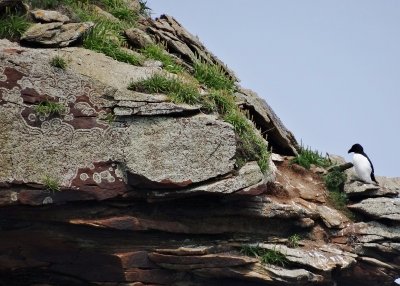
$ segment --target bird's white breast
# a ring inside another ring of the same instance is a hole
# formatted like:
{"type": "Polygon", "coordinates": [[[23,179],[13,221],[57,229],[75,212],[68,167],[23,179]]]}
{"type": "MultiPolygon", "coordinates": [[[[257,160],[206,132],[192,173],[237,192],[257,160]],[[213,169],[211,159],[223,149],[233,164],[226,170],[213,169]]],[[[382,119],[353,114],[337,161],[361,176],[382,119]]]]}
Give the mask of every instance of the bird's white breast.
{"type": "Polygon", "coordinates": [[[368,159],[364,156],[360,154],[356,153],[353,156],[353,160],[354,168],[358,177],[362,180],[368,183],[372,183],[371,176],[372,168],[368,159]]]}

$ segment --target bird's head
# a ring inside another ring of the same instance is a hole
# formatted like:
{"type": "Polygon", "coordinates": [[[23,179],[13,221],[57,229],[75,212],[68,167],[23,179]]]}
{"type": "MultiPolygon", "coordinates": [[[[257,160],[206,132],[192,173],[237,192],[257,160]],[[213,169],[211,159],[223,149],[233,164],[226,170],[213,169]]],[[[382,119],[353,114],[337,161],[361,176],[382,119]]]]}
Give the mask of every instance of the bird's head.
{"type": "Polygon", "coordinates": [[[355,153],[363,153],[363,147],[359,144],[358,143],[354,144],[349,150],[348,153],[354,152],[355,153]]]}

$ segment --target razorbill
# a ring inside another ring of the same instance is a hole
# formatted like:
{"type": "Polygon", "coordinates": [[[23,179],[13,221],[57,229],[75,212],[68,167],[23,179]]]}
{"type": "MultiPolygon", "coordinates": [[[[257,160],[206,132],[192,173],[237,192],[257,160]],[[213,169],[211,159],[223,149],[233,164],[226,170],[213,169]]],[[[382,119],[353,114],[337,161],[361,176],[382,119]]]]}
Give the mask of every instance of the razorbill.
{"type": "Polygon", "coordinates": [[[349,149],[348,153],[354,152],[353,159],[353,164],[358,178],[367,183],[372,183],[374,182],[378,184],[378,183],[375,178],[374,173],[374,168],[372,162],[364,151],[362,146],[359,144],[355,144],[349,149]]]}

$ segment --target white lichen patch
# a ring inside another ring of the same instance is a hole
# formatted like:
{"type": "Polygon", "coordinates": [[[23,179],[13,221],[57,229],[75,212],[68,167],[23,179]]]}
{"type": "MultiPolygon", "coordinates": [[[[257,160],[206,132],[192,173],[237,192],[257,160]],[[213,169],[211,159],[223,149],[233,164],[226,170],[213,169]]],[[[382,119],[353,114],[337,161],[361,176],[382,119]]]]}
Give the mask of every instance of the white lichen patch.
{"type": "Polygon", "coordinates": [[[92,177],[94,182],[97,182],[95,183],[100,184],[102,179],[101,180],[101,175],[99,173],[95,172],[93,175],[93,177],[92,177]]]}
{"type": "Polygon", "coordinates": [[[87,116],[92,116],[97,113],[96,112],[95,109],[88,104],[89,103],[83,102],[78,102],[80,103],[76,103],[75,106],[76,109],[80,110],[81,113],[87,116]]]}
{"type": "Polygon", "coordinates": [[[36,121],[36,115],[34,113],[30,113],[28,116],[28,120],[33,122],[36,121]]]}
{"type": "Polygon", "coordinates": [[[106,171],[102,171],[99,173],[95,172],[93,175],[93,180],[98,184],[100,184],[103,180],[108,182],[110,183],[115,182],[115,178],[111,173],[109,170],[104,170],[106,171]]]}
{"type": "Polygon", "coordinates": [[[80,175],[80,179],[83,181],[87,181],[85,180],[89,179],[89,175],[86,173],[81,173],[80,175]]]}

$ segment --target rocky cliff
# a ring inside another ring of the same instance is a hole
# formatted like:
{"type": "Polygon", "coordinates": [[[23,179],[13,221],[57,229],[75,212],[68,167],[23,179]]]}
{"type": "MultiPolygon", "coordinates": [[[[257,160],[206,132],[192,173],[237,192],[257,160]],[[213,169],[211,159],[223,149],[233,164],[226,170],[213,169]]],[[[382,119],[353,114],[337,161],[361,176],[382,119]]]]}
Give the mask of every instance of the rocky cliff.
{"type": "Polygon", "coordinates": [[[341,168],[345,162],[335,159],[335,166],[303,168],[292,161],[301,151],[295,139],[264,100],[251,91],[240,87],[235,75],[172,17],[164,16],[154,20],[147,16],[145,3],[132,1],[34,1],[28,2],[0,0],[1,24],[5,27],[18,28],[11,19],[29,23],[20,33],[3,32],[0,48],[0,285],[327,285],[392,285],[400,275],[400,179],[379,177],[380,186],[364,184],[352,179],[351,170],[347,170],[347,179],[339,188],[348,197],[347,206],[338,207],[326,186],[326,176],[341,168]],[[206,77],[233,84],[223,88],[206,77]],[[200,66],[206,67],[206,72],[200,73],[200,66]]]}

